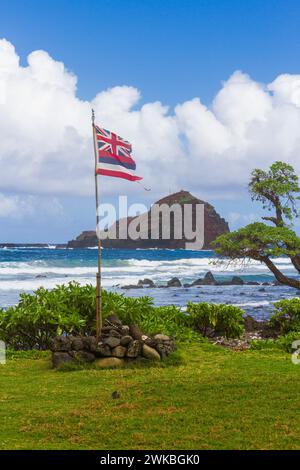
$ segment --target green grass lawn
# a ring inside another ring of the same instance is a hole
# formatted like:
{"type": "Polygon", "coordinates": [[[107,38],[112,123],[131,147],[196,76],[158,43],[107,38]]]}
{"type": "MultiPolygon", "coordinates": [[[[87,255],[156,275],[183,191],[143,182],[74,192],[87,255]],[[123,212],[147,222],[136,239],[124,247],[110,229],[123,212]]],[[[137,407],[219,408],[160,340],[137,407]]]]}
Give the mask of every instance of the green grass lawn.
{"type": "Polygon", "coordinates": [[[276,350],[264,351],[231,352],[205,343],[181,346],[182,364],[159,367],[112,370],[100,370],[92,369],[63,372],[50,369],[49,355],[44,353],[40,359],[17,358],[0,367],[0,449],[300,449],[300,366],[293,365],[288,354],[276,350]],[[115,400],[110,396],[115,389],[120,392],[122,398],[115,400]]]}

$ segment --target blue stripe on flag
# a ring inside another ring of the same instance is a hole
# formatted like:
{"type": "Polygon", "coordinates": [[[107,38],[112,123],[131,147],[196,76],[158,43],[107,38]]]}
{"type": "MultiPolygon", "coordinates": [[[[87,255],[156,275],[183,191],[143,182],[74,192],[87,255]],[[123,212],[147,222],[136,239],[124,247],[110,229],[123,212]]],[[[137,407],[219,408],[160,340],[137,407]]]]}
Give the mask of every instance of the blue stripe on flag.
{"type": "Polygon", "coordinates": [[[131,163],[123,162],[120,160],[116,158],[104,157],[100,156],[98,161],[100,162],[98,163],[107,163],[107,164],[123,166],[123,167],[129,169],[134,170],[136,169],[136,165],[135,163],[131,163]]]}

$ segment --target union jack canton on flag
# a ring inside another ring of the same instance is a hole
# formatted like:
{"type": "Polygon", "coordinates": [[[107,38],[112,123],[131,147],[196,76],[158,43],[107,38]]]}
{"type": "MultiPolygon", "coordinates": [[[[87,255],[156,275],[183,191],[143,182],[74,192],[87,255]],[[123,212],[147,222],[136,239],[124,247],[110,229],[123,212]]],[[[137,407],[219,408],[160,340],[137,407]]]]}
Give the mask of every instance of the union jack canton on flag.
{"type": "Polygon", "coordinates": [[[121,137],[114,133],[94,125],[97,145],[97,161],[96,170],[97,174],[121,178],[133,181],[141,180],[141,177],[134,175],[134,172],[136,168],[136,164],[131,155],[132,153],[132,145],[121,137]]]}

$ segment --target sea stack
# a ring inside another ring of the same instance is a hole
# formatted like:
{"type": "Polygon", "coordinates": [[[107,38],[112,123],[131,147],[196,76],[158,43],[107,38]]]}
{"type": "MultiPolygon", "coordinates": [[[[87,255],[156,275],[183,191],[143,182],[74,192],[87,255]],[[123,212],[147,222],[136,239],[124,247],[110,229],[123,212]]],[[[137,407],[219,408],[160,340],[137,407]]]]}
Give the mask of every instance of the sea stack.
{"type": "MultiPolygon", "coordinates": [[[[171,237],[167,240],[161,238],[157,239],[151,239],[151,234],[150,230],[151,224],[151,213],[149,211],[139,216],[124,218],[117,221],[113,226],[109,228],[109,231],[115,229],[118,236],[120,226],[124,224],[128,227],[131,221],[138,218],[141,222],[144,218],[148,218],[148,233],[141,232],[141,236],[137,240],[125,239],[109,239],[102,240],[102,246],[106,248],[133,249],[147,249],[151,248],[172,249],[181,249],[185,248],[185,244],[190,241],[185,238],[177,239],[174,236],[174,224],[171,219],[170,229],[171,237]]],[[[178,203],[182,208],[186,204],[191,204],[193,220],[194,222],[196,211],[196,204],[204,204],[204,244],[203,249],[209,249],[211,246],[211,242],[215,240],[219,235],[229,232],[229,227],[227,222],[216,211],[212,205],[205,201],[198,199],[189,192],[183,190],[158,200],[155,204],[160,205],[164,204],[171,206],[178,203]]],[[[95,231],[84,231],[74,240],[69,241],[67,246],[70,248],[82,248],[95,247],[97,244],[97,239],[95,231]]],[[[161,221],[159,221],[159,229],[161,235],[161,221]]]]}

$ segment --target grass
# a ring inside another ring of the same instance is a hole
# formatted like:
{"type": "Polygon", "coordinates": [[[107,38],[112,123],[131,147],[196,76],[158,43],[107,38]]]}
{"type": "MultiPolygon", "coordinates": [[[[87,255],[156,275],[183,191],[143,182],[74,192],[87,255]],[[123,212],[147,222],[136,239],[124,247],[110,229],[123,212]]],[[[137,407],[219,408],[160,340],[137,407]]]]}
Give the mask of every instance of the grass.
{"type": "Polygon", "coordinates": [[[300,449],[300,366],[293,365],[288,354],[275,350],[233,352],[203,343],[181,346],[182,362],[174,361],[165,367],[132,368],[115,370],[99,370],[91,368],[69,372],[56,371],[49,368],[50,355],[46,353],[24,357],[20,354],[11,355],[6,365],[0,366],[0,449],[266,449],[300,449]],[[110,396],[116,389],[122,398],[115,400],[110,396]]]}

